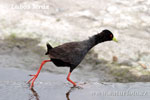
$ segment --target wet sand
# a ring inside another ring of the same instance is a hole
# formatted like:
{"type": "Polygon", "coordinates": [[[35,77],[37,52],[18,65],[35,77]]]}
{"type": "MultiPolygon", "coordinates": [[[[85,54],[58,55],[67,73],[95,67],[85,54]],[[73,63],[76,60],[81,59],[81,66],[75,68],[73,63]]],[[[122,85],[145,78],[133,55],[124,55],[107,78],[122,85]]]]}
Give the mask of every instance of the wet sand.
{"type": "Polygon", "coordinates": [[[148,100],[150,96],[150,83],[106,83],[90,82],[86,82],[86,84],[81,83],[83,82],[79,82],[76,84],[80,84],[80,88],[74,87],[72,87],[72,85],[66,81],[65,77],[67,77],[63,74],[58,74],[52,73],[42,72],[38,78],[35,83],[35,87],[32,89],[29,88],[29,84],[26,83],[29,78],[30,80],[29,74],[32,74],[36,72],[34,71],[27,71],[14,68],[0,68],[0,100],[93,100],[101,100],[99,99],[106,100],[110,99],[113,100],[117,100],[115,99],[122,100],[134,100],[132,99],[141,100],[148,100]]]}

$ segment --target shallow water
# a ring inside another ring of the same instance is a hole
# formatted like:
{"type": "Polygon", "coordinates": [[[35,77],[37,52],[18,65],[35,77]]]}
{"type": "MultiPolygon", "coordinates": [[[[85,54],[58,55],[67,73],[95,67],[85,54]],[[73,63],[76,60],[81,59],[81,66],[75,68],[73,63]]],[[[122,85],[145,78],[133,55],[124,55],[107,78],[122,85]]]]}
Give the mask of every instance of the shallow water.
{"type": "Polygon", "coordinates": [[[149,100],[150,94],[150,83],[123,83],[104,83],[92,82],[88,82],[84,85],[81,81],[76,84],[81,84],[80,88],[72,87],[72,85],[65,80],[64,75],[60,75],[51,73],[40,73],[39,77],[38,78],[35,82],[35,86],[34,88],[30,90],[29,88],[29,84],[26,83],[28,79],[30,79],[31,78],[27,75],[35,72],[30,71],[26,71],[13,68],[0,68],[0,76],[4,76],[0,78],[0,100],[45,100],[49,99],[58,100],[93,100],[91,99],[97,100],[101,100],[99,99],[106,100],[110,99],[114,100],[118,99],[118,100],[122,99],[123,100],[134,100],[132,99],[141,100],[149,100]]]}

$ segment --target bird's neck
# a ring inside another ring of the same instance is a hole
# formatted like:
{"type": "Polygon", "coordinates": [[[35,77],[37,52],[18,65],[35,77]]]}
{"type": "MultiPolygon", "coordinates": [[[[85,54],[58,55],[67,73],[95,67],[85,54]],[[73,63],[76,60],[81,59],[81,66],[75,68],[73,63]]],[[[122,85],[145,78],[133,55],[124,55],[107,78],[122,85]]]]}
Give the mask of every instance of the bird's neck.
{"type": "Polygon", "coordinates": [[[104,37],[100,35],[102,34],[97,34],[93,36],[88,39],[90,47],[91,48],[100,43],[106,41],[102,38],[104,37]]]}

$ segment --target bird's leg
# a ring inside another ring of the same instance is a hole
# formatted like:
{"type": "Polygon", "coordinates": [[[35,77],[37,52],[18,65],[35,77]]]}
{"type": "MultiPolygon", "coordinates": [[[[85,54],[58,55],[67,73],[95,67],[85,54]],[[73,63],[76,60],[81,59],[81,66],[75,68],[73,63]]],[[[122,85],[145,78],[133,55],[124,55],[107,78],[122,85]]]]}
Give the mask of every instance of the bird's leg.
{"type": "Polygon", "coordinates": [[[76,83],[71,80],[70,77],[71,73],[70,71],[67,77],[67,80],[73,84],[75,87],[76,85],[76,83]]]}
{"type": "Polygon", "coordinates": [[[50,62],[52,60],[45,60],[41,63],[40,67],[35,75],[29,75],[34,77],[32,78],[28,81],[29,84],[32,80],[32,82],[30,86],[31,89],[34,85],[34,82],[38,76],[43,66],[46,62],[50,62]]]}

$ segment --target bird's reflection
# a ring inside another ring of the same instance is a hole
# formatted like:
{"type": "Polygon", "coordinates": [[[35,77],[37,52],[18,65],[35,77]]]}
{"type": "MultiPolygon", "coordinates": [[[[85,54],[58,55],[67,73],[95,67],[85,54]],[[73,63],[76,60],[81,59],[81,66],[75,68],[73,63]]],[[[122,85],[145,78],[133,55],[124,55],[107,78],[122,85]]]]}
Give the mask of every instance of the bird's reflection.
{"type": "MultiPolygon", "coordinates": [[[[32,94],[29,99],[30,100],[32,100],[35,96],[35,100],[40,100],[39,97],[38,93],[34,90],[34,88],[29,89],[31,90],[32,94]]],[[[83,89],[80,87],[74,86],[70,88],[66,94],[66,96],[67,100],[70,100],[70,96],[69,98],[71,92],[76,89],[83,89]]]]}
{"type": "Polygon", "coordinates": [[[70,96],[69,98],[71,92],[76,89],[84,89],[81,87],[77,86],[73,86],[73,88],[72,86],[66,94],[66,96],[67,100],[70,100],[70,96]]]}
{"type": "Polygon", "coordinates": [[[35,88],[32,88],[30,89],[33,94],[34,95],[32,96],[31,96],[29,100],[33,99],[33,97],[34,96],[36,100],[39,100],[39,96],[38,93],[33,89],[35,88]]]}
{"type": "Polygon", "coordinates": [[[71,91],[75,89],[75,87],[71,87],[67,93],[66,92],[66,96],[67,100],[70,100],[69,95],[70,97],[70,93],[73,92],[71,91]]]}

